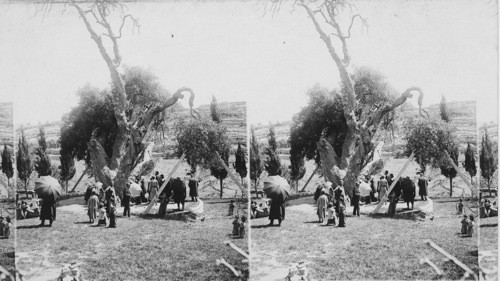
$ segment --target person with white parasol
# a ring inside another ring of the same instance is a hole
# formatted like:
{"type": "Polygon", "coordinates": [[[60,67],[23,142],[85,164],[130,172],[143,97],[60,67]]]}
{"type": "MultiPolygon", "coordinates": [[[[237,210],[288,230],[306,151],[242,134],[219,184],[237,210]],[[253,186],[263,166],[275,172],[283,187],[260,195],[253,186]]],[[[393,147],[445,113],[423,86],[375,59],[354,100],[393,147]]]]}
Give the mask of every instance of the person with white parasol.
{"type": "Polygon", "coordinates": [[[271,227],[274,223],[274,219],[278,219],[278,226],[281,226],[281,222],[285,217],[285,205],[284,203],[290,192],[290,186],[286,180],[280,176],[270,176],[265,180],[264,185],[264,192],[266,193],[267,197],[271,199],[270,211],[269,216],[270,223],[269,224],[271,227]]]}

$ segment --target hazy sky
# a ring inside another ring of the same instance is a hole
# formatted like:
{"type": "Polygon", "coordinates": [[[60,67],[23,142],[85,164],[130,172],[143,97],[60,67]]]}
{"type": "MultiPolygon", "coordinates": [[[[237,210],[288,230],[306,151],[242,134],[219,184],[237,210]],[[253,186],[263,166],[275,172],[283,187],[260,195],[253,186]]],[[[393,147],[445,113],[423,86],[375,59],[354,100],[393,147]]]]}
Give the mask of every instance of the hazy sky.
{"type": "MultiPolygon", "coordinates": [[[[193,88],[197,94],[195,105],[208,103],[214,94],[220,101],[248,101],[249,123],[289,120],[306,102],[305,92],[317,83],[330,88],[339,86],[338,72],[310,20],[302,8],[284,4],[278,13],[264,15],[264,8],[256,2],[218,1],[183,1],[183,2],[127,4],[130,12],[140,19],[141,32],[132,34],[129,24],[120,43],[124,65],[148,67],[158,76],[163,86],[172,92],[183,85],[193,88]]],[[[497,32],[497,3],[488,0],[388,1],[356,1],[360,13],[368,20],[368,31],[355,24],[349,44],[353,65],[366,65],[382,71],[399,92],[413,85],[421,87],[425,93],[424,104],[438,103],[443,94],[450,100],[477,100],[479,122],[497,120],[498,41],[497,32]]],[[[77,103],[76,90],[87,83],[100,87],[106,87],[110,81],[108,69],[74,8],[55,5],[47,16],[35,15],[36,4],[11,4],[0,4],[0,101],[14,101],[15,122],[19,124],[58,120],[77,103]]],[[[181,102],[187,107],[187,99],[181,102]]]]}

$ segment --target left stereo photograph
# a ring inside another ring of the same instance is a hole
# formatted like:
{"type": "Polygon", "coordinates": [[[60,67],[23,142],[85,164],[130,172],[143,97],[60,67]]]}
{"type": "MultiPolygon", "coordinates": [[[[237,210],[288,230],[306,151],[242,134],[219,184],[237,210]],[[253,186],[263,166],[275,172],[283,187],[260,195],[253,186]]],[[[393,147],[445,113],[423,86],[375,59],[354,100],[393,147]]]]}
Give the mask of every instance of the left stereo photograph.
{"type": "Polygon", "coordinates": [[[15,194],[16,179],[15,170],[14,136],[13,115],[13,103],[5,103],[0,100],[0,139],[1,143],[0,150],[1,156],[0,187],[0,280],[15,280],[16,269],[15,266],[15,231],[16,217],[15,194]]]}

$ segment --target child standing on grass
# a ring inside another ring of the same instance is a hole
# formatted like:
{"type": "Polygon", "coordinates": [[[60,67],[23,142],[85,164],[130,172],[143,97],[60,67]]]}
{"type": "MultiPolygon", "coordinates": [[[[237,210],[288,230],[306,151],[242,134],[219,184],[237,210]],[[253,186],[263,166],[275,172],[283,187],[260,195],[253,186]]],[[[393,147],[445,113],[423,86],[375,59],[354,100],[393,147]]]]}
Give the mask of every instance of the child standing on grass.
{"type": "Polygon", "coordinates": [[[4,233],[5,239],[9,239],[10,235],[10,229],[12,225],[12,224],[10,216],[7,216],[6,218],[6,222],[4,223],[5,227],[4,233]]]}
{"type": "Polygon", "coordinates": [[[239,225],[239,238],[244,238],[245,236],[246,219],[246,216],[243,215],[241,218],[241,223],[239,225]]]}
{"type": "Polygon", "coordinates": [[[467,234],[468,232],[468,224],[467,215],[464,215],[462,220],[461,223],[462,227],[461,228],[461,234],[467,234]]]}
{"type": "Polygon", "coordinates": [[[462,199],[459,199],[459,203],[457,205],[457,212],[458,214],[462,214],[463,210],[463,205],[464,207],[462,199]]]}
{"type": "Polygon", "coordinates": [[[239,231],[240,225],[239,217],[240,216],[236,215],[234,220],[232,224],[233,224],[233,229],[232,234],[233,236],[237,236],[239,235],[239,231]]]}
{"type": "Polygon", "coordinates": [[[474,216],[471,214],[469,218],[470,218],[470,219],[468,223],[468,229],[467,233],[469,237],[472,237],[474,229],[474,216]]]}
{"type": "Polygon", "coordinates": [[[232,216],[234,212],[235,205],[233,200],[231,200],[229,206],[228,216],[232,216]]]}
{"type": "Polygon", "coordinates": [[[333,202],[329,202],[327,206],[328,206],[327,210],[328,214],[327,224],[325,225],[329,225],[331,224],[335,225],[336,224],[335,219],[335,211],[333,202]]]}
{"type": "Polygon", "coordinates": [[[105,227],[107,223],[106,220],[106,210],[103,203],[100,203],[99,206],[99,213],[98,222],[97,226],[104,225],[105,227]]]}

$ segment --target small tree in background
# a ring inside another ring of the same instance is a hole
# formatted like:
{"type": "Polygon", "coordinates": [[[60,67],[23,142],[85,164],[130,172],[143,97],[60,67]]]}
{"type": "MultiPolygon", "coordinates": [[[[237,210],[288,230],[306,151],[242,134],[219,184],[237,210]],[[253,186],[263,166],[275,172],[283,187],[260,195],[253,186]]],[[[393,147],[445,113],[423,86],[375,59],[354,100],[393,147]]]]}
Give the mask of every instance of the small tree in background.
{"type": "MultiPolygon", "coordinates": [[[[452,197],[453,183],[453,178],[457,176],[457,172],[449,161],[444,161],[440,168],[441,174],[448,178],[450,182],[450,197],[452,197]]],[[[446,99],[443,94],[440,104],[440,116],[443,121],[447,123],[451,121],[448,114],[446,99]]],[[[458,145],[454,147],[449,147],[448,153],[457,166],[458,164],[458,156],[459,152],[458,145]]]]}
{"type": "Polygon", "coordinates": [[[13,176],[14,175],[13,164],[13,158],[11,153],[9,149],[6,144],[4,144],[4,148],[2,152],[2,161],[1,165],[2,171],[7,177],[8,181],[8,185],[10,188],[10,180],[13,176]]]}
{"type": "Polygon", "coordinates": [[[205,169],[210,169],[213,175],[220,180],[220,196],[223,197],[223,180],[227,175],[227,173],[221,164],[215,152],[217,151],[227,166],[230,149],[230,143],[226,128],[212,121],[203,119],[195,119],[188,122],[181,120],[175,125],[175,129],[178,143],[177,147],[177,151],[180,156],[184,152],[187,163],[191,166],[191,170],[196,170],[196,167],[199,166],[205,169]]]}
{"type": "Polygon", "coordinates": [[[252,126],[251,130],[250,141],[250,177],[254,184],[254,186],[257,196],[257,193],[258,181],[263,170],[262,163],[259,150],[259,145],[256,139],[254,128],[252,126]]]}
{"type": "Polygon", "coordinates": [[[60,165],[58,166],[59,176],[60,180],[64,182],[66,193],[68,193],[68,187],[69,181],[73,178],[76,173],[74,158],[70,153],[68,153],[62,149],[61,148],[60,155],[60,165]]]}
{"type": "Polygon", "coordinates": [[[217,123],[221,123],[220,111],[219,110],[217,105],[217,101],[215,96],[212,96],[212,100],[210,106],[210,110],[212,121],[216,122],[217,123]]]}
{"type": "MultiPolygon", "coordinates": [[[[223,180],[227,177],[228,173],[224,167],[223,167],[219,161],[215,161],[213,166],[210,167],[211,174],[220,181],[220,198],[224,197],[223,196],[223,180]]],[[[214,95],[212,99],[210,107],[212,121],[217,124],[221,124],[220,112],[217,105],[217,101],[214,95]]],[[[221,158],[222,158],[226,165],[228,165],[229,155],[229,148],[227,151],[223,151],[219,153],[221,158]]]]}
{"type": "Polygon", "coordinates": [[[497,169],[498,163],[495,152],[493,148],[496,147],[496,143],[490,140],[487,130],[485,128],[484,134],[482,138],[480,156],[480,163],[481,175],[487,182],[487,186],[491,197],[491,182],[494,176],[497,169]]]}
{"type": "Polygon", "coordinates": [[[241,178],[242,184],[244,184],[244,179],[247,175],[246,158],[245,152],[240,143],[239,141],[238,143],[238,147],[236,152],[235,159],[234,167],[237,173],[239,174],[241,178]]]}
{"type": "Polygon", "coordinates": [[[281,162],[279,156],[277,152],[277,145],[275,135],[275,131],[273,126],[272,125],[269,129],[268,140],[268,147],[265,148],[266,159],[264,163],[264,168],[267,172],[269,176],[281,175],[282,173],[282,167],[281,162]]]}
{"type": "Polygon", "coordinates": [[[26,194],[27,194],[28,182],[33,169],[29,151],[29,146],[27,141],[25,137],[24,129],[21,129],[20,137],[18,143],[18,147],[16,159],[16,166],[18,174],[19,179],[23,182],[26,194]]]}
{"type": "Polygon", "coordinates": [[[453,171],[448,168],[452,167],[446,154],[446,151],[457,165],[458,163],[458,144],[456,143],[455,128],[448,123],[441,120],[433,119],[410,119],[404,124],[406,141],[405,150],[405,155],[409,157],[413,151],[415,160],[420,166],[421,170],[425,171],[427,166],[431,166],[435,168],[441,168],[441,172],[450,180],[450,196],[452,196],[452,181],[457,172],[453,169],[453,171]]]}
{"type": "Polygon", "coordinates": [[[38,140],[38,146],[35,150],[35,153],[36,157],[34,161],[34,167],[37,172],[39,177],[44,176],[51,175],[52,171],[51,167],[51,163],[49,155],[47,153],[47,144],[45,136],[45,131],[43,127],[40,127],[39,131],[38,140]]]}
{"type": "Polygon", "coordinates": [[[448,113],[446,99],[444,95],[443,94],[440,104],[440,116],[442,120],[446,122],[450,122],[450,119],[448,113]]]}
{"type": "MultiPolygon", "coordinates": [[[[442,161],[445,163],[440,166],[440,168],[441,174],[445,176],[445,177],[449,179],[450,186],[449,193],[451,198],[453,194],[453,179],[457,176],[457,172],[449,161],[442,161]]],[[[451,146],[448,148],[448,152],[451,158],[458,167],[458,162],[459,150],[458,146],[451,146]]]]}
{"type": "Polygon", "coordinates": [[[291,163],[289,167],[289,173],[290,179],[293,183],[294,188],[297,192],[298,190],[298,181],[303,178],[306,172],[305,163],[304,158],[301,153],[296,153],[292,146],[290,150],[290,161],[291,163]]]}
{"type": "Polygon", "coordinates": [[[476,177],[477,171],[475,155],[475,151],[470,144],[471,143],[468,143],[467,148],[465,152],[465,160],[463,164],[463,165],[468,173],[470,174],[471,178],[471,184],[473,184],[473,179],[475,175],[476,177]]]}

